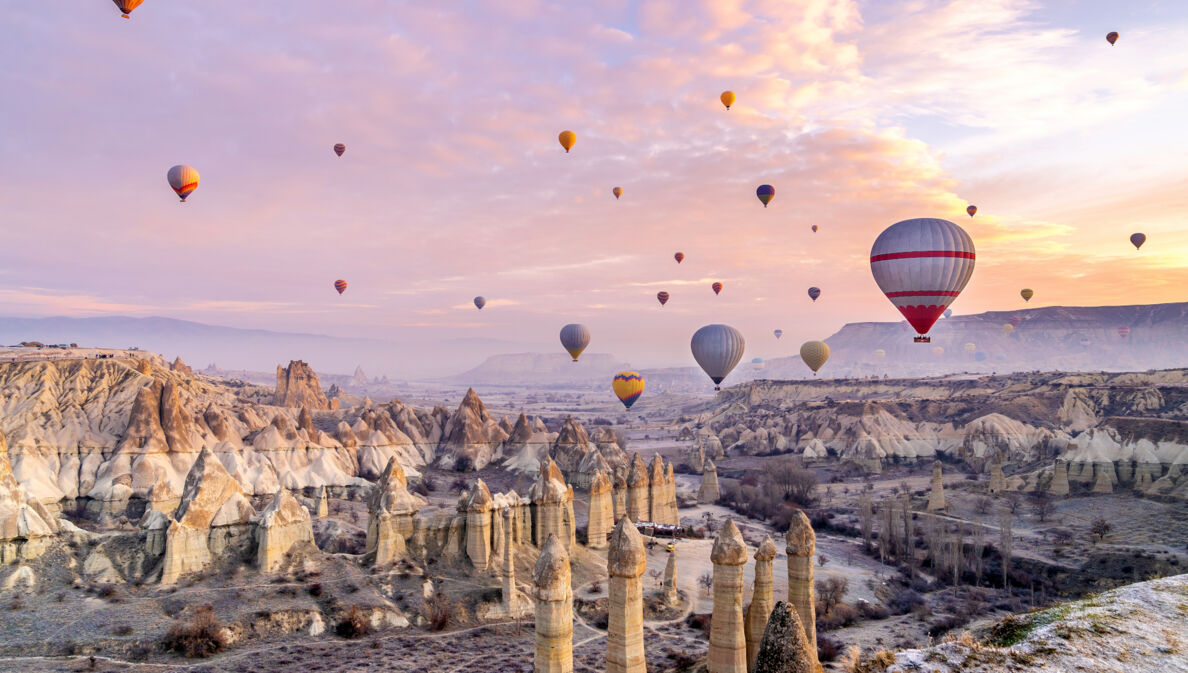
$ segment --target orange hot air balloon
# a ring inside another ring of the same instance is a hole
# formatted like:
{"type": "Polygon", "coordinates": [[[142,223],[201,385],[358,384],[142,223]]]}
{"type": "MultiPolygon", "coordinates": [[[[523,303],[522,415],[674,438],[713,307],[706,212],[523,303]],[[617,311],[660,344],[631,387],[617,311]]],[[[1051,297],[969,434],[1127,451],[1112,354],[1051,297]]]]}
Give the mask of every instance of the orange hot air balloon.
{"type": "Polygon", "coordinates": [[[623,192],[621,187],[617,186],[613,188],[612,192],[616,199],[620,198],[623,192]]]}
{"type": "Polygon", "coordinates": [[[972,218],[976,213],[978,209],[976,205],[969,205],[966,209],[967,214],[972,218]]]}
{"type": "Polygon", "coordinates": [[[334,287],[340,295],[344,293],[347,288],[348,284],[345,280],[339,279],[334,282],[333,285],[334,287]]]}
{"type": "Polygon", "coordinates": [[[732,105],[733,105],[736,99],[735,93],[731,91],[724,91],[720,96],[720,100],[728,111],[732,105]]]}
{"type": "Polygon", "coordinates": [[[661,306],[664,306],[668,301],[670,297],[669,293],[665,291],[659,291],[656,296],[661,306]]]}
{"type": "Polygon", "coordinates": [[[711,286],[715,294],[715,295],[719,294],[723,287],[722,282],[714,282],[711,286]]]}
{"type": "Polygon", "coordinates": [[[1110,45],[1114,45],[1119,37],[1119,32],[1112,31],[1107,34],[1106,38],[1110,45]]]}
{"type": "Polygon", "coordinates": [[[674,254],[674,258],[679,265],[682,262],[685,257],[684,253],[682,252],[677,252],[674,254]]]}
{"type": "Polygon", "coordinates": [[[565,130],[559,134],[558,139],[567,154],[576,142],[577,136],[573,131],[565,130]]]}
{"type": "Polygon", "coordinates": [[[333,150],[337,156],[341,157],[344,153],[346,149],[345,144],[339,143],[333,146],[333,150]]]}
{"type": "Polygon", "coordinates": [[[112,0],[122,14],[122,18],[129,19],[132,11],[142,4],[144,0],[112,0]]]}

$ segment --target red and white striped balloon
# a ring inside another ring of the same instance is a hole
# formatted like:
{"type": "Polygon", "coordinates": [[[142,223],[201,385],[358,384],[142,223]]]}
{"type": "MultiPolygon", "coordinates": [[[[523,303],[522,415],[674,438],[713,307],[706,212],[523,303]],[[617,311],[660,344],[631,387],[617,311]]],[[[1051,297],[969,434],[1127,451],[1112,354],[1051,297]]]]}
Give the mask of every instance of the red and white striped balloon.
{"type": "Polygon", "coordinates": [[[880,234],[872,247],[870,261],[872,273],[878,286],[919,334],[925,335],[968,283],[975,267],[975,250],[971,237],[960,226],[943,219],[919,218],[899,222],[889,227],[880,234]]]}

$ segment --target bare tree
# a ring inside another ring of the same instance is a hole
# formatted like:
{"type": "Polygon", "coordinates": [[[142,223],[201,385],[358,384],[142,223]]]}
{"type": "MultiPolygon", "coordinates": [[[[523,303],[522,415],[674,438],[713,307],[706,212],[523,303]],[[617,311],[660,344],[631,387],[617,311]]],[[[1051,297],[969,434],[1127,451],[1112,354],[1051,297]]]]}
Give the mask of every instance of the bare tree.
{"type": "Polygon", "coordinates": [[[910,494],[906,490],[903,495],[902,505],[903,511],[903,529],[904,531],[903,544],[904,555],[909,565],[914,566],[914,562],[913,521],[913,515],[911,509],[911,499],[910,494]]]}
{"type": "Polygon", "coordinates": [[[803,467],[797,459],[782,459],[775,462],[764,471],[764,479],[769,490],[773,490],[782,494],[785,500],[789,500],[805,507],[811,507],[816,504],[818,483],[814,472],[803,467]]]}
{"type": "Polygon", "coordinates": [[[860,524],[865,548],[868,553],[871,548],[871,544],[873,525],[873,507],[869,490],[863,490],[860,496],[859,503],[860,524]]]}
{"type": "Polygon", "coordinates": [[[978,587],[980,584],[984,564],[983,559],[985,548],[985,527],[980,522],[976,522],[973,528],[973,541],[971,549],[970,568],[975,576],[975,582],[978,587]]]}
{"type": "Polygon", "coordinates": [[[1112,526],[1107,520],[1102,517],[1097,517],[1091,523],[1089,531],[1091,535],[1091,541],[1095,544],[1099,541],[1103,541],[1106,536],[1111,532],[1112,526]]]}
{"type": "Polygon", "coordinates": [[[979,514],[987,514],[991,509],[993,502],[990,497],[982,496],[975,501],[975,511],[979,514]]]}
{"type": "Polygon", "coordinates": [[[1052,514],[1054,507],[1052,500],[1047,494],[1039,494],[1032,499],[1032,504],[1033,510],[1041,523],[1045,521],[1047,517],[1052,514]]]}
{"type": "Polygon", "coordinates": [[[1003,586],[1004,590],[1009,590],[1009,569],[1013,546],[1012,533],[1013,516],[1009,509],[1003,508],[999,514],[1000,540],[1000,553],[1002,557],[1002,572],[1003,586]]]}

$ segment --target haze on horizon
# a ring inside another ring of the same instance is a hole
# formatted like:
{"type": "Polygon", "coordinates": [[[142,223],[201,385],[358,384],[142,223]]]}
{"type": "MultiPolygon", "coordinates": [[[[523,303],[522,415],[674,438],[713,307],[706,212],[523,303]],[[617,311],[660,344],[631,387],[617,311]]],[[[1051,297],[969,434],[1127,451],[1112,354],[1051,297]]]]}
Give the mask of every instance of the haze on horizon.
{"type": "Polygon", "coordinates": [[[1,114],[0,316],[162,316],[230,326],[405,342],[424,363],[456,358],[457,342],[500,353],[552,345],[563,322],[584,322],[595,334],[590,350],[653,366],[692,364],[688,337],[702,324],[725,321],[748,335],[748,356],[790,356],[805,339],[825,338],[847,322],[901,319],[872,281],[867,256],[877,232],[902,218],[943,217],[966,227],[978,247],[977,271],[954,307],[956,314],[1051,305],[1138,304],[1185,300],[1188,116],[1188,6],[1157,2],[857,2],[845,0],[535,2],[507,0],[422,4],[375,1],[228,4],[217,11],[174,2],[146,2],[125,22],[107,1],[22,3],[3,13],[5,70],[1,114]],[[202,184],[183,206],[166,185],[165,170],[179,162],[199,169],[202,184]],[[763,182],[776,186],[776,199],[764,210],[753,194],[763,182]],[[563,128],[579,134],[569,155],[555,140],[563,128]],[[1136,230],[1149,236],[1140,253],[1126,239],[1136,230]],[[726,88],[739,96],[730,112],[717,99],[726,88]],[[337,277],[351,284],[341,297],[330,286],[337,277]],[[811,284],[824,290],[815,304],[804,293],[811,284]],[[1037,291],[1029,305],[1018,297],[1022,286],[1037,291]],[[654,299],[660,289],[673,295],[664,309],[654,299]],[[476,294],[489,299],[481,314],[470,302],[476,294]],[[1122,34],[1113,48],[1103,38],[1112,29],[1122,34]]]}

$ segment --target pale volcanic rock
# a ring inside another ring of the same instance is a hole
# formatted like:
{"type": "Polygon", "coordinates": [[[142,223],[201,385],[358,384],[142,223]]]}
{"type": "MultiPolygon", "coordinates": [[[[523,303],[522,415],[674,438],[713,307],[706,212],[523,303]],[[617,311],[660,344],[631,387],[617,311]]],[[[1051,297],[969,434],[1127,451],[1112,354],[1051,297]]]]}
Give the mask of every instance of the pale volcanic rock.
{"type": "Polygon", "coordinates": [[[626,464],[628,459],[626,453],[620,446],[613,430],[608,426],[597,426],[590,436],[590,441],[604,458],[609,465],[614,466],[626,464]]]}
{"type": "Polygon", "coordinates": [[[751,601],[746,611],[745,624],[747,669],[753,672],[757,655],[773,606],[773,562],[779,552],[771,536],[766,536],[757,549],[755,555],[754,582],[751,601]]]}
{"type": "Polygon", "coordinates": [[[586,430],[571,416],[566,418],[553,444],[551,455],[563,472],[569,473],[577,471],[582,459],[592,448],[586,430]]]}
{"type": "Polygon", "coordinates": [[[613,489],[611,479],[606,471],[597,470],[590,484],[588,497],[589,501],[589,508],[587,530],[587,544],[591,549],[604,548],[607,544],[607,538],[614,525],[612,494],[613,489]]]}
{"type": "Polygon", "coordinates": [[[801,453],[803,460],[808,461],[823,460],[827,459],[829,455],[828,450],[824,443],[820,439],[813,438],[804,445],[801,453]]]}
{"type": "Polygon", "coordinates": [[[505,457],[503,468],[522,473],[533,473],[539,470],[540,461],[548,455],[555,435],[546,431],[542,432],[535,430],[525,414],[521,413],[512,427],[504,444],[503,451],[505,457]]]}
{"type": "Polygon", "coordinates": [[[613,519],[616,521],[627,514],[626,498],[627,488],[625,477],[620,474],[615,473],[613,477],[612,503],[613,505],[613,519]]]}
{"type": "Polygon", "coordinates": [[[326,518],[329,514],[329,495],[325,485],[319,487],[315,492],[313,505],[311,509],[311,515],[318,518],[326,518]]]}
{"type": "Polygon", "coordinates": [[[752,673],[812,673],[820,668],[816,663],[797,612],[786,603],[781,601],[774,606],[755,657],[752,673]]]}
{"type": "Polygon", "coordinates": [[[188,472],[180,503],[167,530],[161,581],[165,585],[175,582],[181,575],[202,570],[212,561],[212,554],[217,554],[232,542],[239,531],[234,529],[248,525],[255,513],[239,486],[211,451],[204,449],[188,472]]]}
{"type": "Polygon", "coordinates": [[[1113,463],[1103,463],[1097,471],[1097,477],[1091,492],[1098,494],[1108,494],[1113,492],[1113,481],[1110,477],[1110,472],[1113,468],[1113,463]]]}
{"type": "Polygon", "coordinates": [[[607,650],[606,673],[646,673],[643,633],[643,606],[642,575],[646,568],[646,552],[643,539],[630,518],[625,516],[619,520],[612,534],[607,557],[609,604],[608,609],[607,650]]]}
{"type": "Polygon", "coordinates": [[[399,559],[406,547],[407,538],[413,533],[413,523],[419,509],[426,504],[424,499],[408,491],[406,476],[400,464],[394,458],[389,461],[372,490],[368,500],[369,517],[365,549],[365,554],[374,556],[376,565],[388,565],[399,559]]]}
{"type": "Polygon", "coordinates": [[[9,461],[5,437],[0,432],[0,566],[34,558],[42,554],[56,535],[60,527],[58,520],[50,514],[40,502],[29,498],[15,477],[9,461]]]}
{"type": "Polygon", "coordinates": [[[716,467],[712,461],[706,460],[704,471],[698,493],[698,502],[701,504],[715,504],[720,497],[719,483],[718,483],[716,467]]]}
{"type": "Polygon", "coordinates": [[[1057,459],[1054,464],[1053,476],[1048,488],[1048,492],[1052,495],[1060,497],[1067,496],[1070,491],[1070,486],[1068,476],[1067,463],[1063,460],[1057,459]]]}
{"type": "Polygon", "coordinates": [[[297,408],[304,407],[320,410],[329,410],[329,402],[322,390],[317,375],[308,364],[300,360],[294,360],[286,367],[277,366],[276,388],[274,395],[274,403],[278,406],[297,408]]]}
{"type": "Polygon", "coordinates": [[[499,426],[498,422],[490,415],[473,389],[468,390],[458,408],[444,425],[441,450],[445,453],[438,458],[439,465],[456,469],[471,470],[480,470],[493,460],[500,458],[502,445],[508,436],[499,426]]]}
{"type": "Polygon", "coordinates": [[[256,518],[257,567],[264,572],[274,572],[279,568],[285,556],[294,545],[304,542],[312,542],[313,538],[311,518],[308,511],[285,489],[280,489],[271,502],[256,518]]]}
{"type": "Polygon", "coordinates": [[[813,575],[813,564],[815,556],[815,533],[808,518],[803,511],[798,510],[791,519],[789,529],[785,536],[788,565],[788,602],[796,611],[804,629],[815,671],[821,668],[817,658],[816,645],[815,610],[815,591],[813,575]]]}
{"type": "Polygon", "coordinates": [[[942,465],[940,461],[935,461],[933,464],[929,498],[926,509],[929,511],[938,511],[946,508],[942,476],[942,465]]]}
{"type": "Polygon", "coordinates": [[[538,673],[572,673],[573,618],[570,561],[565,545],[555,536],[550,534],[543,545],[533,571],[533,596],[535,600],[535,647],[534,670],[538,673]]]}
{"type": "Polygon", "coordinates": [[[744,580],[743,569],[747,559],[747,549],[740,532],[731,519],[727,519],[720,529],[712,547],[710,559],[713,564],[713,609],[707,661],[709,673],[747,673],[747,656],[742,601],[744,580]]]}
{"type": "Polygon", "coordinates": [[[1004,492],[1006,488],[1006,483],[1001,460],[996,458],[990,465],[990,477],[988,485],[988,492],[991,494],[998,494],[1004,492]]]}
{"type": "Polygon", "coordinates": [[[466,515],[466,553],[471,562],[478,571],[486,571],[491,563],[492,515],[493,501],[489,489],[480,478],[471,490],[464,504],[466,515]]]}
{"type": "Polygon", "coordinates": [[[178,355],[168,368],[172,371],[183,375],[192,377],[194,373],[193,369],[184,363],[178,355]]]}
{"type": "Polygon", "coordinates": [[[677,572],[676,550],[675,545],[670,552],[665,567],[663,579],[663,595],[665,602],[671,606],[676,605],[679,601],[677,585],[678,581],[677,572]]]}
{"type": "Polygon", "coordinates": [[[648,520],[655,523],[669,523],[669,504],[667,498],[667,491],[665,483],[665,472],[663,459],[657,452],[648,467],[649,479],[649,493],[648,497],[649,507],[648,520]]]}
{"type": "Polygon", "coordinates": [[[588,488],[596,472],[612,473],[612,469],[600,451],[592,447],[583,457],[576,471],[568,473],[571,483],[580,488],[588,488]]]}
{"type": "Polygon", "coordinates": [[[550,458],[546,457],[541,463],[537,481],[533,485],[529,492],[529,499],[535,509],[534,526],[534,539],[538,545],[551,534],[555,535],[571,550],[575,544],[576,526],[573,510],[573,488],[568,486],[560,469],[550,458]]]}
{"type": "Polygon", "coordinates": [[[637,452],[632,457],[628,475],[626,479],[626,500],[627,516],[634,521],[645,522],[650,519],[651,508],[649,495],[650,487],[649,477],[646,465],[637,452]]]}

